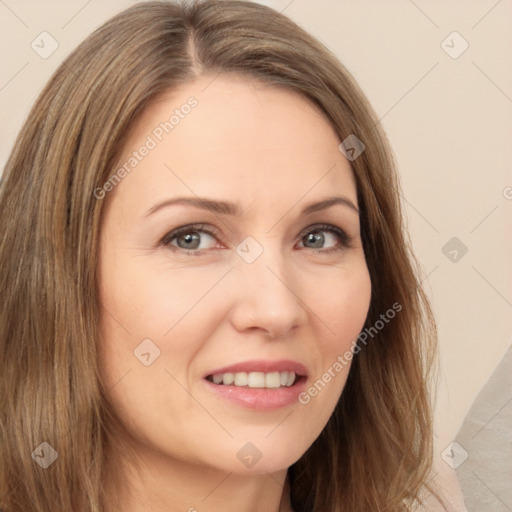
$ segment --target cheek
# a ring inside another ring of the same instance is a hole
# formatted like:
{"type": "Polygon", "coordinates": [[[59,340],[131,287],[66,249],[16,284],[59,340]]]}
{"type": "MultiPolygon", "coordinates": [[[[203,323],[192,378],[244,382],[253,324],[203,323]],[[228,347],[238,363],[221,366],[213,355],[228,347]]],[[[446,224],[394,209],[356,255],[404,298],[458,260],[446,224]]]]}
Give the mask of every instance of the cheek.
{"type": "Polygon", "coordinates": [[[118,365],[123,367],[137,365],[133,352],[143,340],[150,339],[160,351],[159,359],[155,361],[173,373],[184,373],[190,361],[211,331],[211,324],[217,317],[221,302],[208,300],[208,294],[222,278],[226,271],[224,267],[218,269],[190,267],[168,269],[144,263],[144,258],[127,259],[114,266],[104,265],[101,293],[102,313],[102,332],[104,340],[104,348],[110,352],[111,359],[115,359],[118,365]]]}
{"type": "Polygon", "coordinates": [[[299,397],[299,407],[306,411],[308,419],[302,422],[301,428],[307,434],[305,438],[314,439],[318,436],[328,421],[342,393],[351,367],[354,345],[367,317],[371,298],[371,282],[366,263],[344,269],[327,284],[318,288],[318,292],[309,296],[316,306],[315,312],[319,312],[316,327],[324,334],[316,337],[316,351],[319,358],[319,363],[305,390],[299,397]]]}
{"type": "Polygon", "coordinates": [[[144,268],[138,275],[126,276],[119,288],[116,301],[120,306],[134,328],[140,332],[150,332],[159,337],[172,337],[173,333],[185,324],[190,324],[191,318],[195,318],[194,322],[197,322],[197,311],[201,312],[207,322],[211,308],[215,306],[207,297],[209,293],[215,286],[226,272],[224,268],[213,269],[185,268],[168,270],[162,269],[155,273],[144,268]]]}
{"type": "Polygon", "coordinates": [[[371,297],[371,283],[369,273],[365,264],[361,264],[355,267],[343,269],[339,276],[332,276],[328,283],[318,288],[318,292],[310,296],[312,303],[316,305],[315,309],[325,328],[326,335],[321,340],[325,340],[321,350],[324,354],[335,357],[349,348],[362,329],[368,313],[371,297]]]}
{"type": "MultiPolygon", "coordinates": [[[[190,415],[197,413],[189,396],[178,383],[186,386],[190,366],[196,354],[211,332],[211,326],[217,317],[213,302],[206,300],[208,292],[225,273],[225,269],[178,269],[166,271],[149,264],[142,266],[143,258],[121,261],[115,266],[103,266],[100,297],[102,305],[100,372],[112,407],[129,427],[140,434],[146,432],[147,426],[140,423],[139,416],[150,417],[158,411],[178,411],[181,424],[194,421],[190,415]],[[144,355],[148,353],[149,365],[144,365],[144,355]]],[[[175,431],[179,431],[178,421],[174,419],[175,431]]],[[[155,425],[160,421],[155,418],[155,425]]]]}

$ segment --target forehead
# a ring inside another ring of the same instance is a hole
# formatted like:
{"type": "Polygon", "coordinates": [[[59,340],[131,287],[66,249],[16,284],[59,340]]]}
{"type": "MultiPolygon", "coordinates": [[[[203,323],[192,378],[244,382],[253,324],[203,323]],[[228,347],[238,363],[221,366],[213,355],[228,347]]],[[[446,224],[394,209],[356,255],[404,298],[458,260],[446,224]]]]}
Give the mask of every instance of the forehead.
{"type": "Polygon", "coordinates": [[[287,195],[296,200],[310,192],[315,197],[336,191],[342,192],[356,201],[356,187],[350,164],[338,149],[339,139],[324,115],[308,100],[295,92],[250,78],[234,74],[216,76],[205,76],[162,95],[145,110],[134,124],[118,165],[128,163],[134,152],[145,145],[151,148],[142,159],[138,160],[115,194],[123,189],[146,200],[164,193],[174,195],[185,193],[225,198],[226,194],[232,199],[254,201],[265,196],[274,204],[287,195]]]}

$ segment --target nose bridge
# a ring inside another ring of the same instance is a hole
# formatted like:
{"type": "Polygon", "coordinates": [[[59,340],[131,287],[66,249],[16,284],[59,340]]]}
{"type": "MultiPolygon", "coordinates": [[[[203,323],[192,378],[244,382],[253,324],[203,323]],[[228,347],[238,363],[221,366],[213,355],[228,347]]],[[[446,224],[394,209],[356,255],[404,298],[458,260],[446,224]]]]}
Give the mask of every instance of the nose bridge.
{"type": "Polygon", "coordinates": [[[249,328],[260,328],[268,332],[273,336],[282,335],[303,321],[305,312],[302,303],[295,290],[299,287],[299,283],[295,282],[291,265],[276,238],[267,237],[264,243],[260,244],[249,237],[236,249],[240,257],[235,265],[234,273],[237,289],[237,299],[233,320],[237,329],[242,330],[249,328]]]}
{"type": "Polygon", "coordinates": [[[287,256],[282,249],[277,237],[273,236],[262,237],[261,234],[258,238],[261,243],[252,237],[247,237],[236,250],[242,261],[237,261],[237,269],[240,273],[240,277],[249,284],[254,280],[256,284],[260,289],[265,288],[270,291],[274,288],[273,292],[284,293],[289,291],[284,284],[291,280],[290,271],[290,262],[286,260],[287,256]],[[244,255],[244,250],[247,251],[244,255]]]}

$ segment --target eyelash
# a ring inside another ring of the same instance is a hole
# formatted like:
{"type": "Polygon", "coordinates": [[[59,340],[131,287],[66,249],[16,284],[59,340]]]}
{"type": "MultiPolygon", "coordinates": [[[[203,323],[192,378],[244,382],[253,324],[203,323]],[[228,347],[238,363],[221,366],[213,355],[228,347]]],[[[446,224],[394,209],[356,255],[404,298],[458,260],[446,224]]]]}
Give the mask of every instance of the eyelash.
{"type": "MultiPolygon", "coordinates": [[[[217,239],[217,234],[212,230],[208,229],[204,224],[194,224],[178,228],[166,234],[160,242],[160,245],[171,248],[175,252],[186,254],[190,256],[199,255],[210,249],[198,250],[185,250],[175,246],[170,243],[181,235],[189,233],[205,233],[217,239]]],[[[311,249],[316,253],[329,253],[338,251],[351,247],[352,241],[352,237],[342,229],[330,224],[318,224],[307,227],[299,236],[300,241],[308,234],[324,231],[328,231],[337,235],[340,241],[340,246],[327,249],[311,249]]]]}

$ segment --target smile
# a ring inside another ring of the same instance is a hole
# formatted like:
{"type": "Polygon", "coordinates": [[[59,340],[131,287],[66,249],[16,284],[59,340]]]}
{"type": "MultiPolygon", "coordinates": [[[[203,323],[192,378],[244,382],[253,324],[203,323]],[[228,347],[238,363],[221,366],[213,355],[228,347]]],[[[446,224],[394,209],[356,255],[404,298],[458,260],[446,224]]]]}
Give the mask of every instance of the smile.
{"type": "Polygon", "coordinates": [[[213,392],[215,396],[227,401],[232,404],[261,411],[272,410],[297,403],[299,394],[304,390],[307,377],[307,370],[302,364],[288,360],[274,361],[258,360],[260,361],[249,361],[214,370],[205,376],[204,380],[209,390],[213,392]]]}

